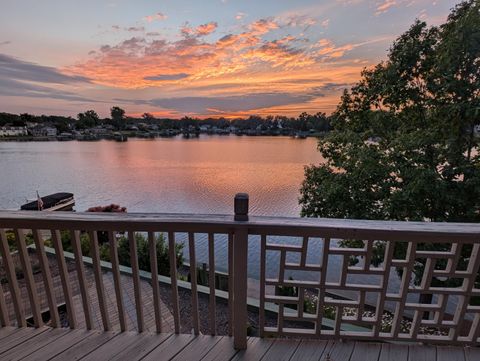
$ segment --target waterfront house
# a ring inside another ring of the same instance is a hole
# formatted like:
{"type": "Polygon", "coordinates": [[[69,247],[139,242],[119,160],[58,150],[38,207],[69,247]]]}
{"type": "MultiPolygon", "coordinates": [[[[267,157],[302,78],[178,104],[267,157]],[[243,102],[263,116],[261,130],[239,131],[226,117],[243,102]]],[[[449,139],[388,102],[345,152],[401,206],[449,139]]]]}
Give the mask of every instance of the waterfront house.
{"type": "Polygon", "coordinates": [[[23,127],[6,125],[7,126],[4,126],[0,127],[0,137],[20,136],[24,136],[28,135],[27,127],[23,127]]]}
{"type": "Polygon", "coordinates": [[[30,132],[32,136],[37,137],[49,137],[49,138],[58,136],[57,135],[57,131],[56,127],[51,126],[47,126],[39,124],[29,129],[30,132]]]}

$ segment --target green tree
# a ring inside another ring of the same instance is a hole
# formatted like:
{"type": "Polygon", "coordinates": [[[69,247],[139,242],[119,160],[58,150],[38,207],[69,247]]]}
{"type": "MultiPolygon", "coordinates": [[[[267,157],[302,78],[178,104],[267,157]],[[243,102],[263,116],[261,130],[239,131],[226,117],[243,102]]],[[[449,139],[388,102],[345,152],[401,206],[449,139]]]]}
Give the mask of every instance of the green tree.
{"type": "Polygon", "coordinates": [[[113,122],[113,123],[117,129],[123,129],[125,126],[125,110],[117,106],[111,108],[111,118],[113,122]]]}
{"type": "Polygon", "coordinates": [[[83,113],[79,113],[77,116],[78,121],[77,122],[77,128],[81,129],[90,128],[95,126],[99,124],[100,122],[98,114],[93,110],[89,110],[83,113]]]}
{"type": "MultiPolygon", "coordinates": [[[[390,49],[387,60],[362,72],[362,79],[349,91],[345,91],[334,114],[329,135],[319,141],[319,150],[325,159],[324,165],[306,167],[300,200],[302,216],[371,219],[478,222],[480,218],[480,158],[477,152],[478,140],[474,135],[474,126],[480,124],[480,2],[473,0],[460,3],[453,9],[445,24],[438,27],[428,27],[424,22],[416,21],[409,30],[398,38],[390,49]]],[[[415,272],[417,283],[423,271],[421,261],[415,272]]],[[[400,245],[396,252],[403,253],[400,245]]]]}

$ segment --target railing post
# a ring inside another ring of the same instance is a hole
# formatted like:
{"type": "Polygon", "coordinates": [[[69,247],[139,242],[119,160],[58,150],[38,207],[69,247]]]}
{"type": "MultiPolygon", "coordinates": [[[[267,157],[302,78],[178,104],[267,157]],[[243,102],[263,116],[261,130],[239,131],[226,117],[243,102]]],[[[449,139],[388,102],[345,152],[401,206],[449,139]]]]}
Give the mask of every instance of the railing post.
{"type": "MultiPolygon", "coordinates": [[[[247,345],[247,266],[248,244],[248,229],[245,227],[236,227],[234,231],[233,252],[233,274],[234,282],[233,289],[233,305],[234,323],[233,327],[234,345],[235,349],[246,349],[247,345]]],[[[235,196],[234,207],[235,215],[233,220],[241,222],[248,221],[248,203],[249,199],[248,194],[240,193],[235,196]]]]}

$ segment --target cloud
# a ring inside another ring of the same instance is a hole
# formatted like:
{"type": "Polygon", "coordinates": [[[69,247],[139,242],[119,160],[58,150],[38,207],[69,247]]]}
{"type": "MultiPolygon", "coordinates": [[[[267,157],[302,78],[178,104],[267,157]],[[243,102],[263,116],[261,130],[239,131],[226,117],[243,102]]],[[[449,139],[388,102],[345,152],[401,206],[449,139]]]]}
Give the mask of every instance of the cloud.
{"type": "MultiPolygon", "coordinates": [[[[288,72],[311,68],[310,73],[316,75],[314,67],[326,62],[338,62],[346,53],[366,43],[336,45],[332,40],[322,39],[312,45],[307,39],[292,35],[277,36],[277,32],[272,32],[281,26],[278,21],[271,17],[254,21],[242,27],[243,32],[226,34],[218,39],[204,37],[217,28],[217,24],[212,22],[195,27],[186,24],[182,27],[183,37],[172,40],[144,37],[133,37],[114,45],[104,45],[86,61],[68,67],[67,72],[91,78],[94,83],[125,89],[136,89],[154,87],[168,88],[171,84],[166,80],[175,80],[177,85],[187,89],[194,81],[198,87],[200,82],[211,83],[217,79],[236,78],[235,82],[242,81],[253,83],[255,79],[262,79],[264,74],[288,72]],[[169,78],[173,74],[188,74],[188,83],[182,75],[169,78]]],[[[356,69],[360,69],[360,65],[356,64],[356,69]]]]}
{"type": "Polygon", "coordinates": [[[396,0],[383,0],[382,2],[378,3],[377,3],[376,7],[375,16],[377,16],[386,12],[392,7],[396,5],[398,5],[397,4],[396,0]]]}
{"type": "Polygon", "coordinates": [[[58,99],[72,101],[88,102],[93,100],[88,99],[66,90],[57,88],[64,86],[84,84],[89,83],[89,79],[83,76],[72,76],[64,74],[52,67],[43,66],[21,60],[4,54],[0,54],[0,95],[58,99]],[[51,84],[56,86],[56,88],[51,88],[40,84],[51,84]]]}
{"type": "Polygon", "coordinates": [[[285,18],[286,19],[282,22],[281,18],[279,21],[280,22],[284,23],[284,26],[293,27],[299,27],[303,28],[303,31],[307,31],[310,27],[315,25],[317,24],[317,20],[316,19],[306,15],[302,15],[296,14],[295,15],[291,15],[285,18]]]}
{"type": "MultiPolygon", "coordinates": [[[[273,107],[307,102],[319,95],[307,94],[271,93],[258,93],[256,94],[209,97],[192,97],[162,98],[152,99],[148,101],[132,101],[137,104],[142,105],[151,105],[167,109],[174,110],[181,113],[208,114],[228,113],[273,107]]],[[[131,100],[121,99],[116,99],[117,101],[126,102],[132,102],[131,100]]]]}
{"type": "Polygon", "coordinates": [[[0,78],[5,78],[14,79],[22,81],[29,81],[47,83],[63,84],[84,83],[88,83],[90,80],[86,77],[77,75],[71,76],[62,73],[55,68],[51,67],[38,65],[33,63],[23,61],[13,57],[4,54],[0,54],[0,78]]]}
{"type": "Polygon", "coordinates": [[[242,12],[238,12],[235,17],[236,20],[241,20],[248,14],[246,14],[242,12]]]}
{"type": "Polygon", "coordinates": [[[139,27],[128,27],[126,30],[130,32],[141,32],[145,31],[145,27],[141,26],[139,27]]]}
{"type": "Polygon", "coordinates": [[[164,74],[152,76],[148,76],[143,79],[147,80],[156,81],[161,81],[178,80],[183,79],[189,76],[189,74],[183,73],[178,73],[176,74],[164,74]]]}
{"type": "Polygon", "coordinates": [[[322,27],[327,28],[329,26],[330,20],[331,19],[327,19],[323,21],[322,20],[321,25],[322,27]]]}
{"type": "Polygon", "coordinates": [[[11,41],[2,41],[1,43],[0,41],[0,46],[7,45],[11,44],[11,41]]]}
{"type": "Polygon", "coordinates": [[[204,24],[200,25],[195,28],[190,27],[187,22],[181,29],[181,33],[183,36],[190,37],[199,37],[208,35],[214,32],[218,26],[219,25],[215,22],[211,22],[204,24]]]}
{"type": "Polygon", "coordinates": [[[142,19],[149,23],[156,21],[160,21],[168,19],[166,18],[168,17],[164,14],[160,12],[157,13],[152,15],[150,15],[146,16],[142,19]]]}
{"type": "Polygon", "coordinates": [[[261,35],[267,33],[272,30],[278,29],[279,27],[278,23],[272,18],[267,18],[269,19],[261,19],[254,22],[249,25],[249,29],[251,33],[257,35],[261,35]]]}
{"type": "Polygon", "coordinates": [[[346,52],[350,51],[360,44],[346,44],[342,46],[336,46],[331,40],[327,39],[321,39],[315,44],[319,49],[315,52],[318,56],[326,58],[338,58],[343,57],[346,52]]]}

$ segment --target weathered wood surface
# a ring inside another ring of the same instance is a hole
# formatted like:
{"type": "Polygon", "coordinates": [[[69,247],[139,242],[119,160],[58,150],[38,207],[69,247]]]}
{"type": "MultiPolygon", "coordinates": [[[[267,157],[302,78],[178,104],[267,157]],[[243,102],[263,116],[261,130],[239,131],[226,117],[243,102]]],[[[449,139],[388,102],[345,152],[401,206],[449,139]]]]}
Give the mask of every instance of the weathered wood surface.
{"type": "Polygon", "coordinates": [[[426,239],[445,240],[451,241],[454,237],[456,242],[466,241],[478,241],[480,234],[480,225],[473,223],[381,221],[337,219],[283,217],[250,216],[248,221],[241,222],[235,221],[232,215],[169,214],[135,213],[51,212],[9,211],[0,211],[0,228],[23,228],[58,229],[64,227],[67,223],[72,229],[97,230],[100,225],[102,230],[123,231],[133,230],[152,231],[184,231],[194,230],[198,232],[210,232],[215,225],[215,232],[220,233],[227,232],[233,228],[248,228],[251,233],[268,229],[270,234],[290,234],[295,235],[321,234],[326,237],[378,237],[382,239],[415,240],[421,241],[426,239]]]}
{"type": "Polygon", "coordinates": [[[446,360],[467,361],[478,360],[480,348],[446,346],[430,346],[399,344],[387,344],[349,341],[299,340],[292,339],[274,340],[249,337],[247,350],[238,351],[233,348],[233,338],[226,336],[161,334],[146,332],[140,333],[127,331],[123,333],[93,330],[72,330],[64,328],[51,329],[47,327],[35,328],[23,328],[5,327],[0,329],[0,360],[106,360],[110,359],[121,360],[245,360],[282,360],[286,361],[301,360],[319,360],[342,361],[367,360],[402,360],[417,361],[428,360],[437,361],[446,360]]]}

